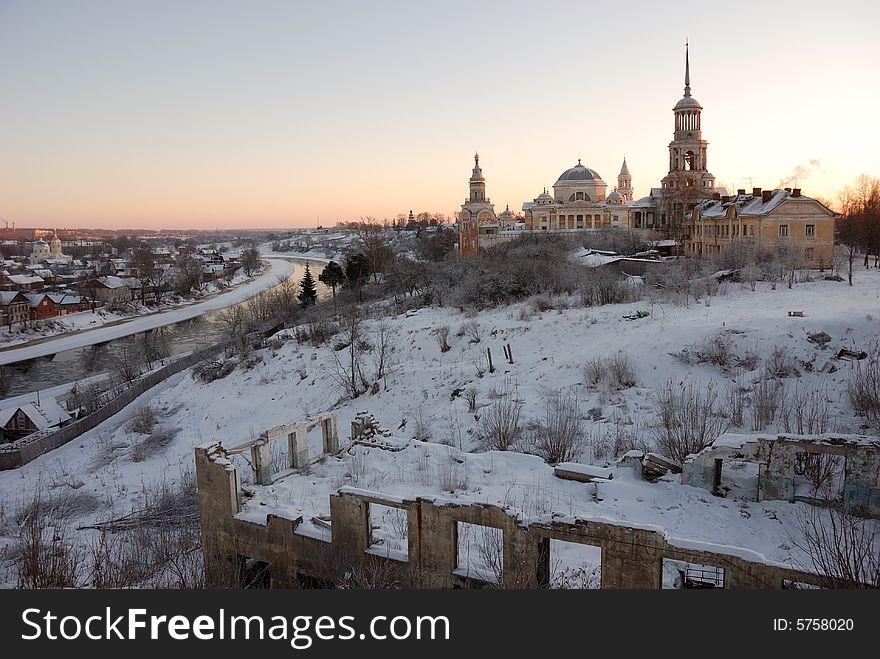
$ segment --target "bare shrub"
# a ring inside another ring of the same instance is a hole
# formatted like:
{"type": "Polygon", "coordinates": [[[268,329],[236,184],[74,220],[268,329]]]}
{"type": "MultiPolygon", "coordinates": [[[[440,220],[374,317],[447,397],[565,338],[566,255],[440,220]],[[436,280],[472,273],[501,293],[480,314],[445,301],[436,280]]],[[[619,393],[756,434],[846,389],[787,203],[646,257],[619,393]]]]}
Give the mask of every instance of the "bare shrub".
{"type": "Polygon", "coordinates": [[[682,463],[689,454],[697,453],[710,444],[729,428],[729,421],[723,414],[714,385],[710,383],[704,387],[698,387],[691,383],[675,383],[669,379],[664,386],[653,395],[656,411],[656,423],[653,432],[658,449],[672,459],[682,463]]]}
{"type": "Polygon", "coordinates": [[[413,434],[413,440],[428,442],[432,441],[433,436],[430,423],[424,419],[424,418],[420,412],[415,419],[416,423],[413,434]]]}
{"type": "Polygon", "coordinates": [[[12,543],[11,554],[19,588],[28,589],[59,588],[74,588],[80,586],[84,559],[82,549],[69,539],[69,529],[66,511],[58,508],[58,502],[44,495],[39,484],[33,498],[18,513],[18,532],[12,543]]]}
{"type": "Polygon", "coordinates": [[[477,409],[477,390],[473,387],[469,387],[464,393],[464,398],[468,404],[468,413],[475,413],[477,409]]]}
{"type": "Polygon", "coordinates": [[[738,379],[729,385],[727,390],[726,405],[730,418],[731,425],[735,427],[741,427],[744,422],[744,412],[748,401],[747,390],[738,379]]]}
{"type": "Polygon", "coordinates": [[[827,398],[827,393],[824,387],[810,391],[796,385],[793,390],[784,394],[782,398],[780,414],[784,432],[802,435],[821,434],[828,432],[830,428],[830,410],[827,398]]]}
{"type": "Polygon", "coordinates": [[[780,380],[773,378],[761,378],[754,386],[752,391],[751,402],[752,431],[761,431],[775,421],[781,399],[784,393],[784,385],[780,380]]]}
{"type": "Polygon", "coordinates": [[[706,337],[697,348],[695,353],[697,358],[698,363],[709,363],[724,368],[730,365],[733,358],[729,340],[726,334],[720,332],[713,335],[706,337]]]}
{"type": "Polygon", "coordinates": [[[591,387],[595,387],[603,380],[605,373],[605,363],[603,359],[599,357],[594,357],[587,360],[582,367],[582,373],[585,386],[591,387]]]}
{"type": "Polygon", "coordinates": [[[772,351],[764,365],[764,370],[767,375],[772,378],[780,378],[799,377],[800,373],[795,361],[786,348],[778,346],[774,346],[772,351]]]}
{"type": "Polygon", "coordinates": [[[155,412],[151,406],[149,404],[139,407],[134,413],[132,419],[129,425],[129,431],[142,434],[150,434],[157,423],[157,418],[155,412]]]}
{"type": "Polygon", "coordinates": [[[469,337],[469,342],[473,344],[476,343],[480,343],[481,339],[481,329],[479,323],[475,320],[470,320],[462,325],[458,334],[469,337]]]}
{"type": "Polygon", "coordinates": [[[435,337],[442,353],[448,352],[451,348],[448,342],[450,328],[447,326],[442,326],[437,328],[434,332],[435,337]]]}
{"type": "Polygon", "coordinates": [[[600,459],[615,459],[632,450],[650,451],[653,447],[644,438],[644,428],[641,422],[635,422],[624,414],[615,413],[611,423],[607,426],[599,444],[599,451],[594,451],[594,456],[600,459]]]}
{"type": "Polygon", "coordinates": [[[502,392],[498,400],[486,408],[480,418],[477,430],[477,436],[480,447],[485,450],[510,450],[521,440],[522,432],[521,413],[522,403],[515,398],[515,389],[513,393],[502,392]]]}
{"type": "Polygon", "coordinates": [[[592,357],[581,367],[585,386],[594,387],[604,383],[609,387],[618,390],[622,390],[634,386],[637,380],[634,368],[628,354],[620,352],[606,357],[592,357]]]}
{"type": "Polygon", "coordinates": [[[546,399],[544,419],[532,419],[528,425],[529,444],[535,452],[551,465],[576,459],[585,448],[586,440],[577,397],[556,393],[546,399]]]}
{"type": "Polygon", "coordinates": [[[876,427],[880,427],[880,345],[874,345],[872,353],[864,364],[858,362],[850,374],[847,391],[850,402],[856,414],[864,417],[876,427]]]}
{"type": "Polygon", "coordinates": [[[626,353],[616,353],[606,359],[609,379],[609,383],[616,389],[620,390],[635,386],[637,380],[634,368],[629,357],[626,353]]]}

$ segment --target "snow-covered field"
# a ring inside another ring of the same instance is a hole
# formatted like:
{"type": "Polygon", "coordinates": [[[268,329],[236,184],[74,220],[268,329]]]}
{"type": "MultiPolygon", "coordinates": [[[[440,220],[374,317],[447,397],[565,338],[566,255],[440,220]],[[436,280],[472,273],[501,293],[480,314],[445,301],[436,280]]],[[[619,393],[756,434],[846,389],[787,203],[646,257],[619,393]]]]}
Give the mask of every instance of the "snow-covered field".
{"type": "MultiPolygon", "coordinates": [[[[154,407],[160,418],[152,437],[127,429],[136,404],[75,441],[15,471],[0,472],[0,505],[10,512],[30,497],[39,484],[54,495],[89,495],[78,519],[83,522],[109,518],[137,507],[144,485],[193,469],[193,446],[219,440],[229,446],[257,436],[265,429],[330,411],[337,413],[343,433],[359,410],[368,410],[398,437],[422,439],[398,453],[358,448],[352,454],[317,465],[310,476],[293,475],[270,487],[261,488],[242,514],[258,520],[268,512],[293,515],[328,513],[328,494],[344,484],[400,496],[435,495],[506,504],[528,519],[554,514],[615,520],[663,528],[672,542],[694,547],[727,547],[724,551],[784,563],[800,560],[790,540],[801,504],[770,502],[715,498],[703,490],[681,486],[676,475],[651,485],[616,469],[613,481],[594,487],[553,478],[551,468],[538,457],[501,452],[471,453],[476,447],[477,418],[504,393],[521,402],[523,420],[543,417],[548,396],[560,391],[577,397],[588,441],[580,458],[582,462],[610,462],[609,438],[622,432],[650,443],[655,411],[652,393],[666,382],[691,383],[705,391],[712,382],[722,394],[733,382],[748,388],[775,347],[783,347],[801,376],[784,378],[786,390],[821,390],[832,430],[864,433],[846,398],[849,363],[831,359],[841,347],[866,349],[880,334],[880,272],[859,272],[852,288],[841,282],[819,281],[797,284],[792,290],[760,283],[754,292],[738,284],[726,284],[726,293],[687,307],[645,302],[586,308],[559,308],[538,312],[530,301],[467,315],[451,309],[425,308],[390,320],[394,332],[392,368],[375,393],[349,400],[333,378],[332,340],[318,348],[291,340],[257,353],[260,358],[249,370],[240,366],[225,378],[206,384],[183,372],[152,389],[139,404],[154,407]],[[622,390],[586,386],[581,367],[589,358],[627,353],[636,373],[636,385],[622,390]],[[687,347],[692,355],[708,338],[721,336],[733,354],[743,358],[754,352],[760,360],[753,370],[727,369],[709,363],[688,363],[675,354],[687,347]],[[440,351],[435,330],[448,325],[450,351],[440,351]],[[472,320],[479,324],[479,344],[458,330],[472,320]],[[462,391],[475,388],[477,413],[470,413],[462,391]],[[486,349],[491,348],[496,372],[483,374],[486,349]],[[807,335],[824,331],[831,339],[824,346],[809,340],[807,335]],[[154,452],[141,450],[155,435],[159,444],[154,452]],[[504,360],[503,344],[512,347],[513,365],[504,360]],[[804,311],[804,317],[788,317],[790,310],[804,311]],[[639,310],[649,315],[628,321],[639,310]],[[822,372],[830,360],[836,371],[822,372]]],[[[368,322],[367,331],[375,353],[377,321],[368,322]]],[[[309,438],[313,455],[319,451],[319,437],[309,438]]],[[[363,364],[368,375],[374,369],[370,353],[363,364]]],[[[741,427],[731,430],[750,431],[748,413],[741,427]]],[[[765,432],[782,429],[778,418],[765,432]]]]}
{"type": "MultiPolygon", "coordinates": [[[[62,351],[111,340],[148,330],[194,318],[207,312],[217,310],[243,301],[276,284],[279,278],[291,276],[294,267],[285,259],[267,257],[269,264],[262,273],[252,278],[241,277],[241,281],[229,289],[205,291],[206,298],[166,310],[132,318],[116,314],[83,312],[53,319],[59,330],[50,333],[55,334],[61,331],[70,333],[31,345],[0,351],[0,365],[48,355],[62,351]]],[[[0,346],[13,345],[17,340],[17,336],[8,343],[0,343],[0,346]]],[[[25,340],[31,340],[38,337],[30,336],[25,340]]]]}

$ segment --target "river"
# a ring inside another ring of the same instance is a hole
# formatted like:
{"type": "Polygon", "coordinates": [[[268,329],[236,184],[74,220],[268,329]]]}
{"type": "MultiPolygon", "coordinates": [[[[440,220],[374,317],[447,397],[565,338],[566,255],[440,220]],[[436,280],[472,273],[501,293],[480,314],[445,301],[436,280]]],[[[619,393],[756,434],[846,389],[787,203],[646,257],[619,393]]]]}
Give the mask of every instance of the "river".
{"type": "MultiPolygon", "coordinates": [[[[9,398],[74,382],[78,380],[110,371],[128,353],[142,354],[147,349],[154,354],[169,356],[191,351],[222,340],[223,325],[219,318],[220,310],[206,312],[198,317],[94,345],[62,351],[52,355],[0,366],[0,398],[9,398]]],[[[298,284],[307,261],[317,284],[320,298],[330,294],[328,289],[316,281],[325,264],[315,261],[289,258],[294,267],[289,279],[298,284]]],[[[244,301],[232,306],[248,304],[244,301]]]]}

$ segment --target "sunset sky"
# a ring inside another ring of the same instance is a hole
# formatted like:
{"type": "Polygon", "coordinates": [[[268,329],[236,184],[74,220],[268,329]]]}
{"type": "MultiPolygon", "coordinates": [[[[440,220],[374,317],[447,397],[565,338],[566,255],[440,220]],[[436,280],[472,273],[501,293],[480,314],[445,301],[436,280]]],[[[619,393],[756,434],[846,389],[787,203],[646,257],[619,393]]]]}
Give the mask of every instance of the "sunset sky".
{"type": "Polygon", "coordinates": [[[806,194],[832,198],[861,172],[880,176],[880,36],[880,2],[861,0],[778,2],[521,2],[457,1],[297,2],[0,0],[0,218],[18,226],[183,228],[311,226],[366,216],[393,217],[410,209],[453,213],[465,198],[474,150],[479,150],[489,196],[497,208],[518,209],[580,158],[613,187],[624,154],[640,197],[666,173],[674,104],[682,96],[685,38],[690,40],[692,93],[703,104],[703,134],[709,142],[708,165],[721,185],[774,187],[801,167],[798,184],[806,194]]]}

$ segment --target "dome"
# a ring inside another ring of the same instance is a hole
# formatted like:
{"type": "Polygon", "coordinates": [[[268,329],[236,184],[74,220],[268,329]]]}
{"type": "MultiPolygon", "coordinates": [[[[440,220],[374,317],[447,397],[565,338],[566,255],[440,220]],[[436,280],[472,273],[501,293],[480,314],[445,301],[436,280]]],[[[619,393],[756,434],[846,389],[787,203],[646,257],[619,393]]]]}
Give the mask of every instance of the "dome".
{"type": "Polygon", "coordinates": [[[607,196],[606,201],[613,204],[623,204],[623,197],[620,193],[615,190],[607,196]]]}
{"type": "Polygon", "coordinates": [[[562,173],[556,183],[563,182],[593,181],[602,182],[601,176],[594,170],[582,165],[579,158],[578,164],[562,173]]]}
{"type": "Polygon", "coordinates": [[[674,111],[682,110],[697,109],[702,109],[702,107],[696,99],[688,95],[683,97],[673,108],[674,111]]]}
{"type": "Polygon", "coordinates": [[[538,196],[535,201],[539,203],[549,203],[553,202],[553,196],[549,195],[546,188],[543,193],[538,196]]]}

